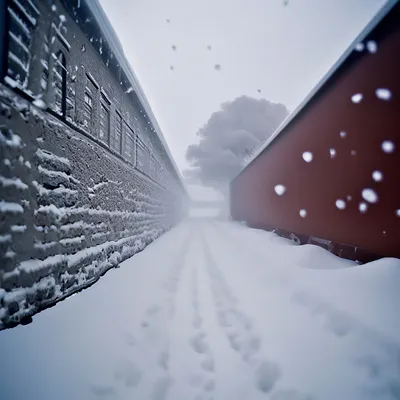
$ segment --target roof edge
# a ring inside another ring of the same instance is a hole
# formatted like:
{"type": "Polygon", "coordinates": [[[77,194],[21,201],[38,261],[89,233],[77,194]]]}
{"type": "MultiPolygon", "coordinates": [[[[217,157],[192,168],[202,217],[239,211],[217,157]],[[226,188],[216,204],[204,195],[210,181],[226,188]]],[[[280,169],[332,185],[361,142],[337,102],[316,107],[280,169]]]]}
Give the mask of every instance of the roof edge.
{"type": "Polygon", "coordinates": [[[92,12],[97,22],[102,28],[102,30],[114,53],[121,67],[126,74],[130,82],[152,123],[155,128],[156,133],[168,156],[174,169],[174,171],[186,193],[187,191],[183,177],[178,167],[167,143],[160,127],[141,86],[138,79],[126,57],[123,50],[123,47],[112,25],[99,1],[100,0],[85,0],[88,7],[92,12]]]}
{"type": "Polygon", "coordinates": [[[308,94],[301,103],[297,106],[293,112],[288,115],[275,131],[247,163],[230,181],[231,183],[259,157],[265,150],[285,129],[301,112],[305,107],[317,93],[328,81],[354,50],[356,45],[365,39],[379,23],[390,11],[396,4],[399,0],[388,0],[386,4],[384,4],[370,21],[344,52],[312,90],[308,94]]]}

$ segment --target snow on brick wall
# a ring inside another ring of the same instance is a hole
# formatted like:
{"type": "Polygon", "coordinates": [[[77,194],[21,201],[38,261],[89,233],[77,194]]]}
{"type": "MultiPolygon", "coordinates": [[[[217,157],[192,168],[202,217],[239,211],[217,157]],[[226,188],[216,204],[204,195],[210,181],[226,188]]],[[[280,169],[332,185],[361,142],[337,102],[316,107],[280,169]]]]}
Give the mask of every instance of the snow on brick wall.
{"type": "Polygon", "coordinates": [[[104,272],[142,249],[179,221],[182,216],[181,198],[175,187],[169,192],[94,142],[63,124],[58,120],[23,100],[0,85],[0,322],[0,328],[16,323],[97,280],[104,272]]]}

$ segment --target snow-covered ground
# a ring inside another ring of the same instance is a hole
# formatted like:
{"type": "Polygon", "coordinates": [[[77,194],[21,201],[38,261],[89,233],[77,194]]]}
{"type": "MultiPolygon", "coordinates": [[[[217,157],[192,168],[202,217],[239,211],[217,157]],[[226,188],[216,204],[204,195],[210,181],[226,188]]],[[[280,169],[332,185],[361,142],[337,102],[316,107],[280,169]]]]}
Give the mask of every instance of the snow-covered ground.
{"type": "Polygon", "coordinates": [[[94,286],[35,316],[32,324],[0,332],[0,399],[61,400],[90,399],[187,400],[237,400],[248,399],[295,400],[328,399],[337,400],[400,399],[400,260],[386,259],[360,266],[338,258],[314,245],[297,246],[271,233],[252,230],[236,224],[197,218],[186,221],[148,246],[143,252],[124,262],[119,269],[110,271],[94,286]]]}

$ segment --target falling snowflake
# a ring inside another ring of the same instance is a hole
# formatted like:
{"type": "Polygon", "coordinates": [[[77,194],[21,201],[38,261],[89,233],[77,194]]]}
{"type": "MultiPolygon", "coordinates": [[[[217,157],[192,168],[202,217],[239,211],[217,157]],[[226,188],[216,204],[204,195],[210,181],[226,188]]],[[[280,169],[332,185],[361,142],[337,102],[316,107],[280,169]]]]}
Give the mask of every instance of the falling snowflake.
{"type": "Polygon", "coordinates": [[[337,208],[341,210],[345,209],[346,207],[346,203],[343,199],[339,199],[335,201],[337,202],[335,203],[337,208]]]}
{"type": "Polygon", "coordinates": [[[386,101],[391,99],[392,95],[390,90],[386,88],[380,88],[376,89],[376,93],[375,91],[377,97],[382,100],[386,100],[386,101]]]}
{"type": "Polygon", "coordinates": [[[171,46],[172,50],[176,51],[177,49],[178,48],[174,45],[171,46]]]}
{"type": "Polygon", "coordinates": [[[207,48],[209,50],[213,49],[212,48],[211,45],[208,45],[207,48]]]}
{"type": "Polygon", "coordinates": [[[378,47],[376,42],[372,40],[371,40],[367,42],[367,48],[370,53],[376,53],[378,49],[378,47]]]}
{"type": "Polygon", "coordinates": [[[352,102],[357,104],[360,103],[363,98],[363,95],[360,93],[356,93],[358,94],[354,94],[351,98],[352,102]]]}
{"type": "Polygon", "coordinates": [[[386,153],[392,153],[394,151],[395,147],[394,143],[391,141],[387,140],[383,142],[381,146],[383,151],[386,153]]]}
{"type": "Polygon", "coordinates": [[[359,51],[360,52],[364,50],[364,45],[361,41],[359,44],[358,42],[356,46],[355,47],[356,51],[359,51]]]}
{"type": "Polygon", "coordinates": [[[378,182],[382,181],[383,177],[383,175],[381,171],[380,171],[377,170],[372,173],[372,178],[373,176],[374,181],[378,182]]]}
{"type": "Polygon", "coordinates": [[[368,207],[368,206],[365,202],[361,202],[359,205],[359,210],[361,213],[365,213],[367,211],[368,207]]]}
{"type": "Polygon", "coordinates": [[[169,23],[170,23],[170,19],[166,19],[166,22],[169,23]]]}
{"type": "Polygon", "coordinates": [[[300,216],[303,218],[305,218],[307,215],[307,211],[305,209],[301,209],[299,212],[300,216]]]}
{"type": "Polygon", "coordinates": [[[336,155],[336,150],[333,148],[332,148],[329,150],[331,158],[334,158],[336,155]]]}
{"type": "Polygon", "coordinates": [[[307,162],[308,163],[312,161],[313,159],[313,154],[311,152],[307,151],[305,152],[303,152],[302,156],[303,160],[307,162]]]}
{"type": "Polygon", "coordinates": [[[274,187],[274,189],[275,191],[278,196],[282,196],[286,191],[286,187],[284,185],[280,184],[279,184],[274,187]]]}
{"type": "Polygon", "coordinates": [[[170,68],[170,70],[174,70],[174,66],[171,65],[170,68]]]}
{"type": "Polygon", "coordinates": [[[378,200],[378,196],[374,190],[369,188],[367,188],[362,190],[362,195],[363,199],[370,203],[376,203],[378,200]]]}
{"type": "Polygon", "coordinates": [[[214,67],[214,69],[218,71],[221,70],[221,65],[219,64],[215,64],[214,67]]]}

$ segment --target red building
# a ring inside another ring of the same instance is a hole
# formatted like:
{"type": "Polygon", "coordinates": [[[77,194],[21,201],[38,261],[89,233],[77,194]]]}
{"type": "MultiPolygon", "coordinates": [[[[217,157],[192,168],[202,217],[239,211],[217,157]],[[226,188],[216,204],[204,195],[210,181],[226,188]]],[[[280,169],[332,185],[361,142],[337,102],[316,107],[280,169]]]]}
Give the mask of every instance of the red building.
{"type": "Polygon", "coordinates": [[[251,227],[273,230],[284,236],[291,237],[299,243],[312,243],[322,245],[340,256],[361,261],[365,261],[385,256],[400,257],[400,4],[393,0],[384,7],[298,109],[289,116],[245,169],[230,184],[230,201],[231,215],[234,220],[244,221],[251,227]]]}

